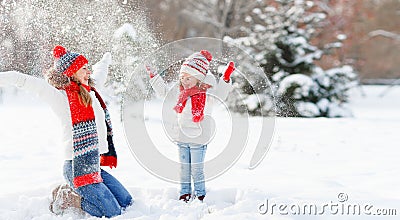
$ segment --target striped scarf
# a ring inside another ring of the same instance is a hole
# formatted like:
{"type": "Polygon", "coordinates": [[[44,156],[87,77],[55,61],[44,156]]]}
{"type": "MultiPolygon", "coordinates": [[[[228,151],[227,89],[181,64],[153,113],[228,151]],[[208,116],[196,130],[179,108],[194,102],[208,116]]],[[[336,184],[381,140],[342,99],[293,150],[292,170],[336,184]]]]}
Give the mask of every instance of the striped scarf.
{"type": "MultiPolygon", "coordinates": [[[[80,89],[78,84],[72,81],[65,89],[68,98],[70,109],[73,128],[73,158],[72,162],[73,172],[73,183],[76,188],[90,184],[99,183],[103,181],[100,174],[100,166],[97,127],[96,127],[94,111],[91,105],[85,106],[80,99],[79,92],[80,89]]],[[[89,91],[93,90],[105,113],[107,129],[107,136],[109,152],[112,151],[116,156],[112,138],[112,129],[109,114],[103,101],[95,89],[89,86],[81,85],[89,91]]]]}

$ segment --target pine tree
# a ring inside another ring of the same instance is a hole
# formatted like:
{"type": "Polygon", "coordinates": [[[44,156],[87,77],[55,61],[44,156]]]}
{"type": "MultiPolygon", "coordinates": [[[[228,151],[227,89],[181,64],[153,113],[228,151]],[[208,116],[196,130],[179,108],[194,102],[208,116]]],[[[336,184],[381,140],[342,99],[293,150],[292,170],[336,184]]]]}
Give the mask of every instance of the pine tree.
{"type": "MultiPolygon", "coordinates": [[[[310,1],[276,0],[270,7],[253,8],[253,14],[246,19],[256,24],[251,28],[246,29],[248,36],[229,40],[240,44],[246,48],[248,52],[254,54],[256,61],[260,63],[272,85],[272,94],[265,95],[275,95],[277,109],[280,116],[292,116],[309,117],[326,116],[330,117],[349,116],[348,111],[344,110],[343,103],[347,101],[346,91],[354,84],[356,76],[353,70],[350,66],[337,67],[326,71],[319,67],[316,63],[323,55],[328,53],[333,49],[341,46],[341,42],[329,43],[320,48],[311,44],[313,39],[323,25],[323,21],[326,17],[324,13],[318,12],[318,8],[310,1]]],[[[259,102],[258,107],[259,111],[252,110],[252,112],[269,112],[268,108],[264,108],[263,103],[259,102]]]]}

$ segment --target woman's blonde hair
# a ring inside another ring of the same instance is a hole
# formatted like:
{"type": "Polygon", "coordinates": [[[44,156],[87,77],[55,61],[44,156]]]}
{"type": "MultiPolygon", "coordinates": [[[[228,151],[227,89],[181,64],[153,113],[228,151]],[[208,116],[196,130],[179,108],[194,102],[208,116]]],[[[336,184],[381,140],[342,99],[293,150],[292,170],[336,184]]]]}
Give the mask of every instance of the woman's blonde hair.
{"type": "MultiPolygon", "coordinates": [[[[92,99],[89,92],[88,93],[87,89],[82,86],[80,82],[75,80],[72,77],[71,80],[72,81],[76,82],[79,86],[80,90],[79,93],[80,100],[87,108],[87,106],[91,106],[92,104],[92,99]]],[[[90,82],[90,78],[89,81],[90,82]]],[[[88,84],[90,85],[90,83],[88,84]]]]}
{"type": "MultiPolygon", "coordinates": [[[[45,77],[49,84],[53,86],[58,89],[63,89],[70,84],[71,80],[77,83],[80,89],[79,91],[79,95],[81,103],[85,105],[86,107],[92,105],[92,100],[90,94],[87,90],[87,89],[82,86],[80,82],[76,80],[72,77],[67,77],[66,75],[55,72],[57,71],[53,68],[51,68],[45,73],[45,77]]],[[[92,86],[91,87],[95,85],[93,79],[89,78],[89,86],[92,86]]]]}

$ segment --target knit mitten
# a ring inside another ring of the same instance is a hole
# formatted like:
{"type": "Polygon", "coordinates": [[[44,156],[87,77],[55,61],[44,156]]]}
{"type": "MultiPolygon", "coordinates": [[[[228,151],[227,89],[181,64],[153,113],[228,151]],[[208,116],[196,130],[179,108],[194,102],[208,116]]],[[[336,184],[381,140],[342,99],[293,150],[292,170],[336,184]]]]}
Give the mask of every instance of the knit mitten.
{"type": "Polygon", "coordinates": [[[235,71],[235,65],[233,61],[230,61],[226,67],[226,69],[223,76],[223,80],[228,83],[230,82],[230,78],[231,74],[235,71]]]}
{"type": "Polygon", "coordinates": [[[104,154],[101,154],[100,157],[100,166],[109,166],[111,168],[116,168],[117,166],[117,156],[115,152],[108,152],[104,154]]]}

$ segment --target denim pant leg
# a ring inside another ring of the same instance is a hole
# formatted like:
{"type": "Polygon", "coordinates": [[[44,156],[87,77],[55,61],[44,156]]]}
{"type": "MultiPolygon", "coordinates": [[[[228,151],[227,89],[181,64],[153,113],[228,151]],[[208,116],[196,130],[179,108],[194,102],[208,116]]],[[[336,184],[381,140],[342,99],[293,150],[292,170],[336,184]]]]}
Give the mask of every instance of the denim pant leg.
{"type": "Polygon", "coordinates": [[[82,197],[81,204],[82,209],[89,214],[93,216],[100,217],[104,216],[108,217],[112,217],[121,214],[121,207],[116,199],[112,193],[107,186],[103,183],[92,184],[84,186],[78,188],[74,188],[72,181],[73,180],[72,167],[72,161],[66,161],[64,165],[64,177],[72,188],[82,197]]]}
{"type": "Polygon", "coordinates": [[[63,171],[63,175],[65,179],[71,188],[74,188],[73,184],[73,180],[72,165],[72,161],[70,160],[66,160],[64,163],[63,171]]]}
{"type": "Polygon", "coordinates": [[[206,195],[205,183],[204,168],[204,160],[207,147],[206,145],[199,146],[201,147],[195,146],[191,148],[190,147],[191,159],[191,172],[193,179],[194,183],[195,195],[197,196],[201,196],[206,195]]]}
{"type": "Polygon", "coordinates": [[[179,157],[181,165],[180,168],[180,178],[181,186],[180,195],[189,194],[191,194],[191,167],[190,160],[190,147],[186,144],[180,143],[178,144],[179,148],[179,157]]]}
{"type": "Polygon", "coordinates": [[[117,179],[107,172],[103,170],[101,170],[101,175],[103,179],[103,182],[108,188],[114,196],[118,202],[121,207],[125,208],[130,205],[133,201],[132,202],[132,197],[128,191],[126,189],[117,179]]]}
{"type": "Polygon", "coordinates": [[[100,217],[104,216],[108,218],[116,216],[121,214],[121,207],[118,202],[114,196],[104,183],[99,183],[95,184],[91,184],[77,188],[77,192],[82,196],[82,201],[81,205],[83,210],[93,216],[100,217]]]}

